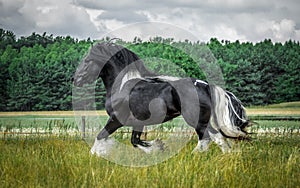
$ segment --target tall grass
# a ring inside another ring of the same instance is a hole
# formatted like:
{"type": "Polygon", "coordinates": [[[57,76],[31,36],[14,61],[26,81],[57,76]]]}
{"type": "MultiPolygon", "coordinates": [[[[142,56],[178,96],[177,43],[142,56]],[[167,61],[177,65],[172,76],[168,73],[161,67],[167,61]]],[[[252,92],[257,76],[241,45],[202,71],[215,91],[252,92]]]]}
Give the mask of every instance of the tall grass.
{"type": "Polygon", "coordinates": [[[296,187],[300,185],[300,171],[299,136],[279,137],[261,137],[250,143],[246,142],[241,143],[239,152],[223,154],[214,144],[208,152],[191,154],[191,152],[196,143],[194,138],[182,151],[172,158],[158,165],[149,167],[137,168],[119,166],[103,159],[90,154],[88,145],[78,137],[71,136],[63,137],[52,136],[46,137],[28,136],[5,139],[0,140],[1,155],[0,153],[0,181],[1,187],[296,187]]]}
{"type": "MultiPolygon", "coordinates": [[[[252,142],[240,142],[236,147],[239,151],[223,154],[219,148],[213,144],[208,152],[190,154],[198,142],[195,135],[180,152],[168,160],[154,166],[137,168],[120,166],[104,159],[90,154],[90,148],[86,142],[82,140],[80,132],[75,121],[69,118],[60,117],[54,118],[21,116],[23,117],[5,118],[0,118],[0,187],[246,187],[299,187],[300,183],[300,126],[299,121],[258,121],[259,125],[253,126],[250,131],[257,133],[252,142]]],[[[128,127],[112,136],[128,145],[130,134],[126,133],[128,127]]],[[[181,119],[176,119],[163,126],[157,126],[158,131],[174,130],[181,119]]],[[[105,123],[107,116],[101,119],[101,125],[105,123]]],[[[153,134],[150,128],[148,138],[153,134]]]]}

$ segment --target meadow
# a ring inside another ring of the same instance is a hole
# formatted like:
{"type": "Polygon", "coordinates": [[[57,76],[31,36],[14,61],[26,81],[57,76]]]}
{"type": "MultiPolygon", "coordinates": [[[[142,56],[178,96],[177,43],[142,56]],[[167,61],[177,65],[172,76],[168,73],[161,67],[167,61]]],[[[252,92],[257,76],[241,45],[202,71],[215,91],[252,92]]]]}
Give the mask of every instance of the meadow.
{"type": "MultiPolygon", "coordinates": [[[[300,183],[300,124],[298,119],[267,120],[271,115],[260,112],[276,111],[280,114],[273,115],[285,117],[298,117],[299,109],[295,107],[269,107],[263,111],[263,107],[250,108],[248,112],[254,117],[261,116],[257,121],[258,125],[253,126],[249,131],[255,133],[251,142],[245,141],[236,143],[236,151],[223,154],[216,144],[212,144],[209,151],[200,153],[191,153],[197,142],[196,136],[192,134],[192,138],[182,150],[170,159],[153,166],[143,167],[127,167],[118,165],[100,157],[90,154],[90,146],[82,138],[71,112],[49,112],[21,114],[11,113],[0,113],[0,149],[0,187],[299,187],[300,183]],[[289,109],[295,113],[287,113],[289,109]]],[[[103,114],[101,121],[105,122],[107,117],[103,114]]],[[[117,137],[123,132],[118,132],[113,136],[117,137]]],[[[129,136],[117,138],[128,140],[129,136]]],[[[170,122],[166,127],[171,126],[172,122],[170,122]]]]}

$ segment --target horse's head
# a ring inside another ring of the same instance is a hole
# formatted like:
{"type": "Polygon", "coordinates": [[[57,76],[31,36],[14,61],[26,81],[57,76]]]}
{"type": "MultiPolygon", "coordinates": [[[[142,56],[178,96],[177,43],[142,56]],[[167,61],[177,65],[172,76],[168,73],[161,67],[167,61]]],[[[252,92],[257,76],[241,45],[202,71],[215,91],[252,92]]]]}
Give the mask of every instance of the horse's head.
{"type": "Polygon", "coordinates": [[[73,82],[74,86],[82,87],[84,84],[90,84],[94,82],[98,77],[100,73],[101,69],[99,65],[93,61],[91,60],[84,59],[80,65],[78,67],[73,77],[73,82]]]}
{"type": "Polygon", "coordinates": [[[113,79],[126,67],[130,64],[134,62],[138,62],[136,64],[136,68],[143,72],[147,72],[143,66],[142,62],[137,55],[122,46],[111,43],[99,43],[91,48],[87,56],[86,56],[78,67],[73,78],[73,84],[76,86],[82,86],[85,84],[89,84],[94,82],[99,76],[103,78],[104,77],[108,76],[113,79]]]}
{"type": "Polygon", "coordinates": [[[80,64],[77,69],[73,77],[73,84],[76,86],[82,86],[85,84],[90,84],[94,82],[99,77],[102,70],[111,57],[120,50],[120,47],[118,46],[105,43],[98,43],[92,47],[87,55],[80,64]]]}

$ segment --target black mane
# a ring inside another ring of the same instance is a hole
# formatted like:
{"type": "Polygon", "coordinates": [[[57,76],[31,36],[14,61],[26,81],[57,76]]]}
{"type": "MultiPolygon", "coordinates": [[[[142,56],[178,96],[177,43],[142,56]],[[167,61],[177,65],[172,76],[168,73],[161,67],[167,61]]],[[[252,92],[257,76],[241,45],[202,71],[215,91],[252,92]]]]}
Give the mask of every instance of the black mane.
{"type": "Polygon", "coordinates": [[[91,48],[90,52],[86,58],[88,62],[89,61],[91,60],[98,64],[102,64],[104,63],[106,67],[103,69],[110,68],[109,66],[112,66],[124,68],[129,65],[133,63],[135,64],[134,68],[140,72],[143,77],[150,76],[155,76],[157,75],[153,73],[147,69],[144,65],[144,63],[135,53],[128,49],[116,44],[112,43],[99,43],[97,44],[91,48]]]}

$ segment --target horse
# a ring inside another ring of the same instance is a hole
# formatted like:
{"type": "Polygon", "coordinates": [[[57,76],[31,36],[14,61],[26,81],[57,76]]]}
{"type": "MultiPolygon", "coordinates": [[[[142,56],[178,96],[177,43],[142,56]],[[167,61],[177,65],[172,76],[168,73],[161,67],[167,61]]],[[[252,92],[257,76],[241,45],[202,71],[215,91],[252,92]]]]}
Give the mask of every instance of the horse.
{"type": "Polygon", "coordinates": [[[223,89],[216,85],[192,77],[181,78],[159,75],[148,70],[141,59],[133,52],[122,46],[114,43],[106,42],[100,42],[91,47],[89,52],[79,65],[73,77],[73,85],[76,87],[82,87],[86,84],[90,84],[95,82],[100,77],[104,84],[106,91],[106,97],[105,108],[109,117],[108,121],[104,127],[99,133],[95,139],[95,143],[106,139],[119,128],[125,126],[132,126],[131,144],[135,147],[144,148],[152,148],[151,142],[141,139],[144,127],[150,125],[160,124],[182,115],[183,119],[189,126],[193,127],[198,137],[198,143],[193,152],[207,150],[211,141],[216,142],[221,148],[223,152],[229,151],[232,147],[226,138],[237,139],[249,139],[246,129],[251,123],[240,100],[232,93],[223,89]]]}

